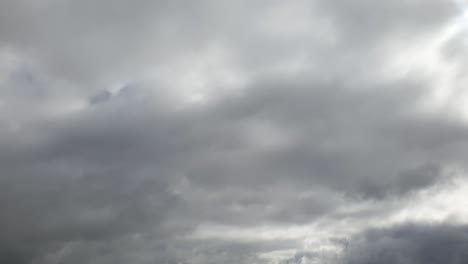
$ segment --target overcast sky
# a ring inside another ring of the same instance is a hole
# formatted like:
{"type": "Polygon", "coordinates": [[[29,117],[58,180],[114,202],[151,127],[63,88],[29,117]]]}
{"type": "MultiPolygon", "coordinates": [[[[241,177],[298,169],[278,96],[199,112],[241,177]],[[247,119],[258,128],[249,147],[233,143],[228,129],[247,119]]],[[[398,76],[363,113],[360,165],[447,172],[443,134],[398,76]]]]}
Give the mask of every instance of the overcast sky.
{"type": "Polygon", "coordinates": [[[461,0],[117,0],[0,0],[0,263],[11,264],[457,264],[468,263],[468,26],[468,4],[461,0]]]}

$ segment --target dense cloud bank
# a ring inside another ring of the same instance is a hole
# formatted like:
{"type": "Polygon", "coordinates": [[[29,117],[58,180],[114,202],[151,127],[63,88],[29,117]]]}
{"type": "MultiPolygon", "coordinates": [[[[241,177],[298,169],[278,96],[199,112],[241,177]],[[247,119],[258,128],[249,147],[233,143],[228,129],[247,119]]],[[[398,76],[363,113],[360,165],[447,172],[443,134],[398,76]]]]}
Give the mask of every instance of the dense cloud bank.
{"type": "Polygon", "coordinates": [[[0,262],[24,264],[85,263],[187,263],[299,263],[303,264],[324,263],[406,263],[464,263],[468,260],[467,239],[468,210],[464,206],[467,196],[468,95],[466,91],[466,31],[468,24],[464,2],[443,0],[350,1],[294,0],[223,1],[71,0],[2,0],[0,6],[0,262]]]}
{"type": "Polygon", "coordinates": [[[352,238],[347,248],[343,258],[343,263],[417,263],[465,263],[468,259],[468,229],[466,225],[460,226],[454,225],[408,224],[385,229],[371,230],[352,238]]]}

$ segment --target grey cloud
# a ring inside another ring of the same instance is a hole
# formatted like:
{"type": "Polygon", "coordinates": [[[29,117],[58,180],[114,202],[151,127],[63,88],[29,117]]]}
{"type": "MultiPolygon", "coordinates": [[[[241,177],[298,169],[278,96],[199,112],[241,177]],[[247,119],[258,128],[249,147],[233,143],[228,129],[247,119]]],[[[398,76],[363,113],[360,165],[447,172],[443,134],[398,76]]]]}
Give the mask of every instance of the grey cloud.
{"type": "MultiPolygon", "coordinates": [[[[446,146],[464,141],[462,124],[443,125],[437,117],[423,116],[416,118],[409,108],[420,94],[410,96],[396,89],[359,90],[343,85],[307,82],[298,86],[278,80],[271,84],[258,84],[239,97],[223,98],[209,105],[184,109],[173,108],[158,96],[150,93],[144,98],[114,100],[41,125],[31,127],[40,141],[25,146],[25,150],[5,156],[14,162],[4,162],[4,194],[10,198],[3,199],[5,209],[15,200],[18,206],[10,210],[4,228],[5,237],[22,242],[32,236],[39,241],[63,242],[80,240],[105,241],[140,232],[162,232],[170,241],[177,232],[186,232],[198,223],[209,222],[243,226],[258,223],[306,223],[326,214],[343,205],[342,194],[381,200],[392,193],[403,194],[433,185],[444,177],[440,168],[447,160],[442,154],[447,153],[446,146]],[[279,133],[288,139],[281,145],[262,145],[262,138],[252,138],[257,123],[268,124],[266,132],[279,133]],[[406,128],[409,116],[421,140],[410,147],[402,138],[400,128],[406,128]],[[180,184],[178,178],[188,181],[187,187],[174,192],[173,188],[180,184]],[[423,152],[428,142],[438,142],[431,152],[423,152]],[[167,221],[186,230],[177,231],[165,226],[167,221]],[[34,223],[14,221],[19,218],[35,219],[34,223]],[[21,166],[22,160],[29,160],[27,166],[21,166]],[[426,128],[434,132],[425,135],[426,128]],[[245,201],[249,193],[253,199],[245,201]],[[270,193],[259,188],[272,189],[270,193]],[[460,133],[460,137],[447,136],[460,133]],[[309,191],[309,196],[300,197],[309,191]]],[[[14,142],[4,141],[4,147],[14,142]]],[[[450,157],[457,157],[456,149],[450,157]]]]}
{"type": "MultiPolygon", "coordinates": [[[[14,182],[4,182],[2,189],[2,213],[1,228],[3,249],[11,252],[19,251],[22,256],[38,254],[40,256],[51,247],[76,241],[111,241],[122,236],[142,232],[153,233],[162,238],[167,236],[162,226],[172,209],[180,203],[175,196],[168,191],[164,182],[155,180],[140,180],[128,178],[129,174],[121,175],[123,171],[104,171],[97,173],[88,173],[76,179],[62,179],[71,176],[64,172],[55,172],[51,169],[45,170],[36,167],[34,173],[21,171],[22,175],[8,175],[10,179],[14,176],[14,182]]],[[[73,166],[69,166],[68,170],[74,170],[73,166]]],[[[137,177],[134,172],[132,177],[137,177]]]]}
{"type": "MultiPolygon", "coordinates": [[[[263,84],[252,88],[245,96],[220,103],[221,110],[211,111],[217,114],[217,124],[226,120],[229,131],[246,127],[246,138],[231,150],[229,155],[230,159],[220,159],[223,150],[217,153],[212,164],[208,159],[207,167],[193,168],[194,179],[206,180],[214,185],[217,181],[243,184],[243,178],[253,184],[294,179],[303,183],[323,184],[334,189],[351,193],[361,191],[372,196],[380,197],[393,187],[397,191],[411,190],[411,186],[424,187],[437,179],[438,170],[424,170],[423,168],[437,167],[438,162],[444,162],[447,148],[454,144],[464,144],[466,127],[461,123],[446,123],[441,117],[418,115],[411,109],[424,93],[413,93],[419,89],[407,87],[405,83],[394,84],[386,90],[381,87],[376,90],[369,88],[376,84],[362,83],[361,89],[337,83],[317,83],[313,82],[300,84],[279,81],[263,84]],[[258,141],[249,141],[249,127],[259,123],[267,124],[273,133],[277,133],[286,138],[287,144],[263,149],[258,141]],[[437,144],[436,148],[426,151],[430,144],[437,144]],[[406,138],[414,135],[415,139],[408,143],[406,138]],[[377,184],[373,190],[364,191],[375,183],[377,184]],[[422,171],[417,177],[413,170],[422,171]]],[[[200,167],[203,160],[195,164],[200,167]]],[[[459,154],[456,149],[452,156],[459,154]]]]}
{"type": "Polygon", "coordinates": [[[91,105],[103,103],[109,100],[112,96],[112,95],[109,91],[105,90],[103,91],[101,91],[97,94],[91,97],[89,101],[91,105]]]}
{"type": "MultiPolygon", "coordinates": [[[[133,1],[123,0],[110,2],[106,1],[42,1],[33,3],[27,0],[15,1],[3,1],[2,6],[1,41],[7,46],[29,55],[56,76],[92,86],[93,81],[124,77],[129,79],[147,66],[162,65],[169,60],[199,51],[215,42],[228,47],[230,51],[239,55],[236,60],[253,71],[298,55],[327,64],[330,58],[343,64],[326,67],[340,69],[350,62],[343,58],[356,59],[378,46],[377,40],[393,36],[394,31],[418,35],[443,25],[456,13],[454,5],[447,1],[395,1],[377,4],[370,1],[350,1],[344,4],[333,1],[296,1],[290,5],[297,5],[306,11],[305,23],[312,29],[306,34],[295,37],[287,35],[269,34],[261,25],[267,22],[269,12],[280,5],[281,1],[241,1],[237,2],[204,0],[196,3],[188,1],[133,1]],[[323,43],[321,27],[324,22],[332,24],[332,35],[338,39],[338,44],[323,43]],[[237,18],[241,13],[242,19],[237,18]]],[[[287,25],[291,21],[284,20],[283,24],[287,25]]]]}
{"type": "MultiPolygon", "coordinates": [[[[23,0],[21,1],[3,1],[1,6],[2,14],[2,22],[0,42],[16,51],[26,54],[43,66],[45,70],[59,78],[65,78],[82,84],[91,85],[93,81],[117,75],[131,61],[135,62],[134,66],[139,64],[146,65],[145,58],[152,54],[154,59],[162,59],[164,55],[174,50],[177,45],[188,47],[183,43],[186,27],[190,27],[190,21],[197,21],[197,6],[188,1],[111,1],[101,1],[97,3],[93,1],[44,1],[36,2],[23,0]]],[[[191,34],[189,43],[195,44],[196,35],[191,34]]]]}
{"type": "Polygon", "coordinates": [[[377,39],[386,38],[396,33],[418,34],[425,31],[430,31],[444,23],[457,12],[455,4],[448,1],[440,1],[436,0],[424,1],[419,0],[399,1],[380,3],[368,0],[354,0],[344,3],[333,1],[319,1],[318,6],[323,8],[324,11],[331,14],[342,31],[344,35],[360,44],[377,39]]]}
{"type": "MultiPolygon", "coordinates": [[[[454,5],[447,1],[396,1],[381,3],[369,1],[293,1],[286,3],[282,1],[106,1],[6,1],[0,2],[0,47],[20,57],[21,64],[0,80],[0,213],[0,261],[12,263],[191,263],[268,263],[259,253],[298,249],[294,262],[317,258],[316,252],[300,250],[301,241],[256,241],[191,240],[185,237],[201,224],[216,224],[244,228],[269,224],[285,227],[332,219],[339,208],[370,200],[377,204],[372,212],[386,216],[386,200],[404,199],[421,190],[439,185],[452,176],[450,164],[466,169],[467,126],[464,122],[443,111],[428,113],[419,112],[416,107],[430,92],[437,76],[412,73],[397,79],[382,79],[373,70],[385,66],[382,46],[407,36],[410,41],[439,29],[455,16],[454,5]],[[171,82],[147,82],[138,78],[148,67],[159,69],[179,59],[198,54],[214,45],[223,47],[248,80],[242,90],[223,93],[212,87],[214,95],[201,103],[183,104],[171,97],[171,82]],[[291,74],[280,68],[298,56],[307,61],[297,73],[291,74]],[[69,97],[82,104],[78,109],[66,111],[69,97]],[[300,23],[306,30],[297,30],[295,23],[300,23]]],[[[345,256],[348,260],[369,263],[388,246],[393,249],[387,259],[398,261],[397,255],[416,261],[425,260],[424,253],[453,263],[455,256],[466,257],[456,248],[449,253],[433,250],[436,240],[460,243],[464,228],[441,226],[419,227],[415,225],[365,233],[351,239],[353,247],[345,256]]],[[[455,38],[439,52],[462,73],[465,66],[453,53],[465,55],[461,39],[455,38]]]]}
{"type": "Polygon", "coordinates": [[[422,224],[414,223],[382,229],[370,230],[351,238],[342,257],[341,263],[394,263],[398,264],[403,263],[415,264],[424,263],[463,263],[467,261],[468,257],[467,253],[468,243],[468,230],[466,226],[462,225],[461,226],[448,224],[422,224]]]}
{"type": "Polygon", "coordinates": [[[178,246],[183,249],[189,248],[191,250],[183,250],[179,255],[180,262],[185,263],[237,263],[268,263],[268,260],[262,259],[259,255],[259,253],[269,252],[277,250],[293,250],[298,246],[297,241],[291,240],[284,240],[280,239],[273,241],[242,241],[207,239],[203,240],[193,240],[178,246]],[[190,252],[189,255],[185,253],[190,252]]]}

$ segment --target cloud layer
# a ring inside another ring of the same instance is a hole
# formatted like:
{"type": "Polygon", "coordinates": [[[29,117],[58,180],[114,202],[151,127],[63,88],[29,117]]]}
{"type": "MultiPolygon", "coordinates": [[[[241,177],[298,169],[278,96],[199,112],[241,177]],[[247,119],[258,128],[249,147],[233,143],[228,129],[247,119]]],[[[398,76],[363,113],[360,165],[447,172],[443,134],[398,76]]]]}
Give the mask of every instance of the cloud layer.
{"type": "Polygon", "coordinates": [[[368,0],[338,1],[315,0],[271,1],[145,1],[6,0],[0,3],[0,262],[26,264],[85,263],[302,263],[464,263],[468,212],[463,205],[467,188],[466,163],[468,137],[466,80],[466,21],[460,4],[443,0],[400,0],[382,3],[368,0]]]}

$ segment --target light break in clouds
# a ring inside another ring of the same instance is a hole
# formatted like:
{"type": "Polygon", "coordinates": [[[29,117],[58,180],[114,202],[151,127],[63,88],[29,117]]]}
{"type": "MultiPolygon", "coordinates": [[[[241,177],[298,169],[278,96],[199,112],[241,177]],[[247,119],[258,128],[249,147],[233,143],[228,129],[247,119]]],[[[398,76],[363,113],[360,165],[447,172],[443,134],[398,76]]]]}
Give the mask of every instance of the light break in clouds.
{"type": "Polygon", "coordinates": [[[468,2],[444,0],[292,0],[288,1],[272,0],[0,0],[0,263],[11,264],[220,264],[455,264],[468,263],[468,23],[468,2]]]}

